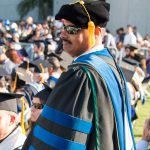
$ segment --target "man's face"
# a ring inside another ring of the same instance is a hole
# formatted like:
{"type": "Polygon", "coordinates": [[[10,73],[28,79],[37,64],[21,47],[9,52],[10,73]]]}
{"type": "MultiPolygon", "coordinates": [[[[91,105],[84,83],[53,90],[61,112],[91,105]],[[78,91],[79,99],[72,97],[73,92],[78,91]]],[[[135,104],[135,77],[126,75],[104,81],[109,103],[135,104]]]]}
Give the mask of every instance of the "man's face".
{"type": "MultiPolygon", "coordinates": [[[[88,43],[88,30],[86,29],[82,29],[78,30],[76,34],[70,34],[64,29],[62,29],[60,37],[62,38],[63,44],[63,49],[67,52],[73,57],[76,57],[80,55],[89,49],[90,47],[88,43]]],[[[63,20],[63,25],[67,27],[69,26],[72,27],[77,27],[72,23],[71,22],[64,19],[63,20]]]]}
{"type": "Polygon", "coordinates": [[[11,117],[10,116],[7,112],[7,111],[0,110],[0,140],[3,139],[3,135],[5,137],[6,136],[8,131],[9,131],[10,121],[11,117]]]}
{"type": "Polygon", "coordinates": [[[42,109],[43,108],[39,109],[34,106],[38,105],[42,105],[40,99],[35,97],[34,96],[32,103],[33,101],[33,106],[31,108],[31,120],[32,122],[36,122],[42,111],[42,109]]]}

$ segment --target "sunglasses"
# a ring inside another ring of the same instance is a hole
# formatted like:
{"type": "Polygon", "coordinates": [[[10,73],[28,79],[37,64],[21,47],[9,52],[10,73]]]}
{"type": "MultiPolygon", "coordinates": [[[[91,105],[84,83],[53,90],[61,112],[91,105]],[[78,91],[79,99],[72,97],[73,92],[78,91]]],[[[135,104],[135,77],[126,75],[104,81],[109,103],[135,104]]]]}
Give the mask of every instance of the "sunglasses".
{"type": "Polygon", "coordinates": [[[75,35],[76,34],[80,31],[81,31],[82,28],[78,27],[68,26],[66,26],[64,24],[63,29],[64,30],[69,34],[75,35]]]}
{"type": "Polygon", "coordinates": [[[36,109],[43,109],[44,105],[39,103],[32,103],[32,106],[36,109]]]}

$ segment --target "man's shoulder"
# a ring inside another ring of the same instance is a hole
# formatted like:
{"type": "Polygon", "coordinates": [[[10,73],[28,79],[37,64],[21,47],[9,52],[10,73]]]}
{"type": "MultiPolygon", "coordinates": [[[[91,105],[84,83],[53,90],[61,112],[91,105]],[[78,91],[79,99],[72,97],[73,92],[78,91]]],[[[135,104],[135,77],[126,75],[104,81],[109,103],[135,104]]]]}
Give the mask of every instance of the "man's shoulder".
{"type": "Polygon", "coordinates": [[[79,74],[77,75],[82,74],[86,74],[86,73],[83,68],[87,68],[89,72],[90,71],[92,73],[96,73],[97,72],[95,68],[91,65],[86,63],[77,63],[70,65],[68,71],[68,73],[72,73],[73,72],[75,74],[79,74]]]}
{"type": "Polygon", "coordinates": [[[19,150],[20,149],[21,150],[24,143],[26,139],[26,136],[24,135],[19,135],[17,140],[15,146],[14,150],[19,150]]]}
{"type": "Polygon", "coordinates": [[[16,136],[18,136],[18,137],[15,144],[15,149],[14,147],[15,150],[20,149],[21,149],[27,137],[25,136],[27,135],[22,134],[22,130],[21,130],[20,126],[16,129],[15,133],[16,131],[16,136]]]}
{"type": "Polygon", "coordinates": [[[64,80],[69,80],[70,79],[77,80],[84,77],[85,73],[82,69],[81,63],[80,65],[78,64],[73,64],[69,66],[68,65],[68,70],[65,72],[63,72],[59,80],[63,79],[64,80]]]}

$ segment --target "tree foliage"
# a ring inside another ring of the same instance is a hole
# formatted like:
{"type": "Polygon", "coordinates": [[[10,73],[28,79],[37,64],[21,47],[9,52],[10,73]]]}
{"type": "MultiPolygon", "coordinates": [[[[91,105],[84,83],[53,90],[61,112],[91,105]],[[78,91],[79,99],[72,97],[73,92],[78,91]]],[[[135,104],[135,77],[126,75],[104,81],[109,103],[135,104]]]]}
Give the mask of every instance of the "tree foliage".
{"type": "Polygon", "coordinates": [[[29,12],[35,8],[36,7],[38,7],[39,11],[39,19],[45,19],[48,15],[52,14],[53,4],[53,0],[23,0],[18,4],[17,9],[17,10],[19,14],[21,19],[29,13],[27,12],[29,12]]]}

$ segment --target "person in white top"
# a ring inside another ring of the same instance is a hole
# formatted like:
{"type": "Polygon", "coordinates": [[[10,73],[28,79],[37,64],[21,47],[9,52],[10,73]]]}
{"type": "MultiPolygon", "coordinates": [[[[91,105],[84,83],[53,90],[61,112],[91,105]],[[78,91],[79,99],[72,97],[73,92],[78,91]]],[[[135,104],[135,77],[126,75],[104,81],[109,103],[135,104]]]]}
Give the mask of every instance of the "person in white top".
{"type": "Polygon", "coordinates": [[[111,48],[115,48],[116,50],[116,45],[114,37],[110,32],[107,28],[104,36],[105,41],[104,42],[104,47],[111,48]]]}
{"type": "Polygon", "coordinates": [[[137,43],[137,39],[133,32],[133,27],[130,25],[128,25],[127,28],[127,32],[124,39],[124,43],[122,43],[126,46],[128,44],[135,44],[136,46],[137,43]]]}
{"type": "Polygon", "coordinates": [[[138,141],[138,143],[136,145],[137,150],[148,150],[148,148],[150,140],[150,118],[149,118],[145,120],[145,124],[144,125],[142,139],[138,141]]]}
{"type": "Polygon", "coordinates": [[[17,101],[16,99],[24,95],[8,93],[0,93],[0,150],[18,150],[22,148],[22,144],[23,145],[26,138],[26,136],[22,133],[22,129],[21,128],[18,124],[17,119],[17,101]]]}

